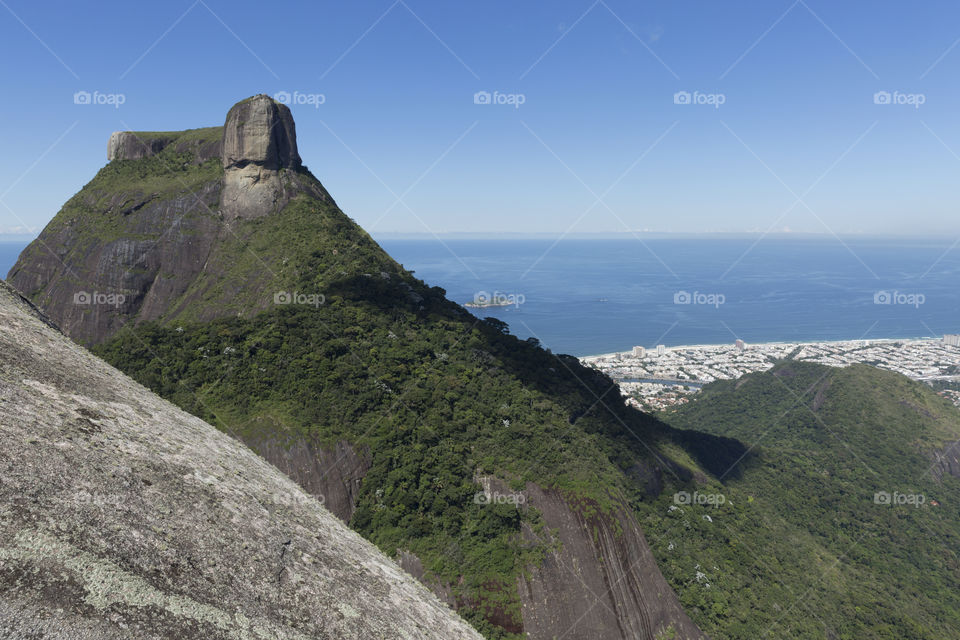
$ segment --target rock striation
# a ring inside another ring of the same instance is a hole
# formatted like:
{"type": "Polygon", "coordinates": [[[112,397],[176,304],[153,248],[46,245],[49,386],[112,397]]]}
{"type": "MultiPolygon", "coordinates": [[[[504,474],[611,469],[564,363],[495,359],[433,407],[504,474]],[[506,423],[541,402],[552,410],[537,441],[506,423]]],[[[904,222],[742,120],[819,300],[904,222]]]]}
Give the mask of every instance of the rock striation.
{"type": "Polygon", "coordinates": [[[283,474],[235,440],[169,404],[70,341],[5,283],[0,282],[0,638],[98,639],[251,639],[382,638],[479,640],[480,636],[415,580],[342,523],[283,474]]]}
{"type": "MultiPolygon", "coordinates": [[[[525,507],[537,509],[542,515],[547,533],[539,536],[527,527],[523,533],[530,542],[544,542],[540,536],[547,535],[552,549],[541,565],[532,568],[517,582],[522,605],[523,631],[531,638],[558,638],[563,636],[596,639],[673,638],[677,640],[703,640],[707,638],[684,612],[676,595],[662,576],[641,529],[624,504],[616,515],[605,514],[594,505],[583,505],[557,491],[542,488],[533,483],[527,483],[521,499],[525,507]]],[[[514,494],[507,483],[495,477],[477,478],[487,496],[514,494]]],[[[440,598],[444,591],[433,588],[440,598]]]]}
{"type": "Polygon", "coordinates": [[[302,163],[298,153],[294,119],[288,107],[275,101],[265,94],[258,94],[233,106],[228,113],[225,123],[222,156],[224,169],[241,167],[247,164],[256,164],[268,169],[277,170],[281,168],[298,169],[302,163]]]}
{"type": "Polygon", "coordinates": [[[288,108],[262,93],[237,104],[229,111],[224,128],[222,159],[224,170],[224,188],[222,196],[222,211],[228,219],[261,217],[282,208],[291,198],[280,172],[285,169],[299,170],[302,162],[298,154],[294,120],[288,108]]]}

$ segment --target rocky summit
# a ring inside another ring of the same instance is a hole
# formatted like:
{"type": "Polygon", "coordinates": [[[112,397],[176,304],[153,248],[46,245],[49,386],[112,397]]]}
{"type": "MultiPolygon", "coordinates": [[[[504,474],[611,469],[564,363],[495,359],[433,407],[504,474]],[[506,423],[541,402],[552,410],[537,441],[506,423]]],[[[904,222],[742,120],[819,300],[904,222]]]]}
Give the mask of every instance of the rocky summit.
{"type": "Polygon", "coordinates": [[[0,281],[0,638],[47,638],[52,640],[155,639],[353,639],[390,638],[480,639],[479,635],[414,579],[342,523],[285,476],[234,439],[167,403],[67,339],[40,312],[0,281]]]}
{"type": "Polygon", "coordinates": [[[36,242],[27,249],[9,274],[8,281],[42,306],[70,336],[84,344],[97,344],[123,326],[165,318],[204,319],[220,315],[257,313],[273,302],[272,292],[284,288],[287,274],[264,266],[245,245],[254,229],[247,222],[282,211],[299,198],[308,199],[323,211],[346,220],[321,184],[302,165],[297,150],[295,126],[289,109],[262,94],[237,103],[229,112],[224,126],[176,132],[114,132],[108,140],[108,163],[82,191],[69,200],[36,242]]]}
{"type": "Polygon", "coordinates": [[[294,121],[288,107],[262,94],[239,103],[229,111],[224,128],[222,159],[224,171],[224,187],[221,199],[223,213],[227,218],[248,217],[253,218],[268,214],[290,201],[281,172],[285,169],[298,170],[302,164],[298,154],[294,121]]]}

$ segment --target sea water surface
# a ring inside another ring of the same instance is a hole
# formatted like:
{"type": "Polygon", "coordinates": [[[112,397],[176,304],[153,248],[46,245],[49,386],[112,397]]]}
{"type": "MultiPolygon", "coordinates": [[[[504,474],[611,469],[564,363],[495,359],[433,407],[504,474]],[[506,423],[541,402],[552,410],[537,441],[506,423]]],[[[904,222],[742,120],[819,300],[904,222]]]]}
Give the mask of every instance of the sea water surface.
{"type": "MultiPolygon", "coordinates": [[[[402,239],[382,235],[377,241],[396,259],[429,284],[446,288],[449,298],[462,303],[499,294],[515,303],[505,307],[471,309],[479,317],[493,316],[508,323],[512,333],[523,338],[535,337],[553,351],[581,356],[627,350],[634,346],[730,343],[739,338],[749,342],[814,341],[876,338],[931,337],[960,332],[960,246],[954,247],[954,239],[852,238],[744,238],[562,239],[402,239]]],[[[27,242],[0,242],[0,275],[8,272],[27,242]]]]}
{"type": "Polygon", "coordinates": [[[9,271],[15,263],[19,255],[30,242],[24,241],[8,241],[0,240],[0,278],[6,279],[9,271]]]}
{"type": "Polygon", "coordinates": [[[420,278],[446,289],[451,298],[462,303],[498,292],[519,303],[505,307],[471,309],[478,316],[493,316],[508,323],[512,333],[524,338],[534,336],[554,351],[581,356],[627,350],[634,346],[732,343],[737,338],[750,342],[810,341],[940,336],[944,333],[960,333],[960,247],[953,247],[954,239],[852,238],[699,238],[520,240],[410,239],[380,238],[381,246],[420,278]]]}

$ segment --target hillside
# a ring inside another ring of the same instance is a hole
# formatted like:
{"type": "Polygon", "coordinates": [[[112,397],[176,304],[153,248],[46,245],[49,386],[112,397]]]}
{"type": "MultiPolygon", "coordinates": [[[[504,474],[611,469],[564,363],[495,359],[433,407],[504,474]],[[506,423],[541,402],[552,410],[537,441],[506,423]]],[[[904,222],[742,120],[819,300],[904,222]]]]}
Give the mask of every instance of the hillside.
{"type": "Polygon", "coordinates": [[[480,637],[427,590],[352,531],[287,478],[236,441],[158,397],[70,341],[4,283],[0,282],[0,515],[0,638],[109,639],[427,638],[463,640],[480,637]]]}
{"type": "Polygon", "coordinates": [[[234,105],[218,138],[213,130],[166,134],[115,134],[109,147],[111,162],[65,206],[13,269],[9,279],[77,339],[165,398],[244,441],[431,588],[489,638],[702,638],[658,569],[636,517],[638,506],[678,487],[692,488],[707,480],[706,469],[743,452],[739,443],[701,434],[680,433],[623,405],[611,380],[529,341],[516,340],[496,319],[479,320],[397,264],[339,209],[316,178],[300,163],[290,111],[263,95],[234,105]],[[76,304],[76,292],[114,294],[117,304],[76,304]]]}
{"type": "Polygon", "coordinates": [[[960,479],[960,412],[926,386],[892,372],[861,365],[838,369],[809,363],[785,362],[770,371],[708,385],[692,402],[662,416],[672,425],[738,438],[751,447],[750,453],[723,477],[725,502],[720,507],[680,505],[667,519],[651,516],[644,523],[663,571],[689,609],[710,614],[694,618],[717,639],[769,637],[930,639],[960,637],[960,479]],[[691,580],[689,566],[701,566],[704,578],[691,580]]]}

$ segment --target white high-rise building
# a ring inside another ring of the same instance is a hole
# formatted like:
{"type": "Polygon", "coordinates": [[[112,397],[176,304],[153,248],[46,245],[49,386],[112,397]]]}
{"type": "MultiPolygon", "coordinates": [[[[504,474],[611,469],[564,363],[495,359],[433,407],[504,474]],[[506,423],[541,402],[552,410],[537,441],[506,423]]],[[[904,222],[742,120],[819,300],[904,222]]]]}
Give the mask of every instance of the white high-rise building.
{"type": "Polygon", "coordinates": [[[632,350],[632,355],[637,358],[643,358],[645,355],[645,348],[642,346],[634,346],[632,350]]]}
{"type": "Polygon", "coordinates": [[[741,339],[736,339],[735,342],[735,346],[738,351],[744,351],[745,347],[745,342],[741,339]]]}
{"type": "Polygon", "coordinates": [[[657,355],[659,356],[663,356],[665,352],[665,345],[661,344],[657,345],[657,355]]]}
{"type": "Polygon", "coordinates": [[[960,334],[945,334],[943,337],[943,342],[948,345],[955,346],[960,346],[960,334]]]}

